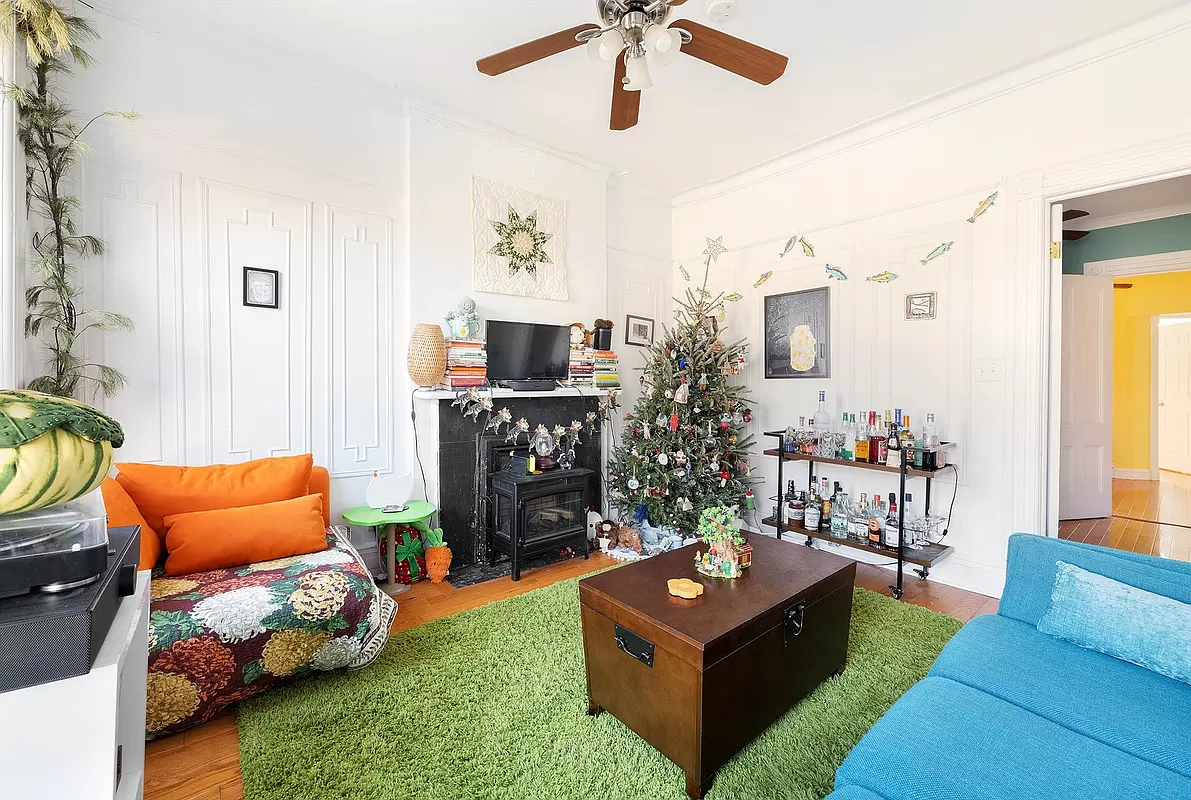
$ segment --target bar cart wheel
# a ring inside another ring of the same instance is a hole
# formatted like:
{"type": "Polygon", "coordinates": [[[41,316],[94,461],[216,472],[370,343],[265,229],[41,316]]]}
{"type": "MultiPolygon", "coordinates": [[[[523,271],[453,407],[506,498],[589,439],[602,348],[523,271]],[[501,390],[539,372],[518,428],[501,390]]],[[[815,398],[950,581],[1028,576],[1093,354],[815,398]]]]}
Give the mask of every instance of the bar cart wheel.
{"type": "Polygon", "coordinates": [[[904,592],[895,585],[890,585],[889,588],[891,593],[891,597],[896,600],[900,600],[904,592]]]}
{"type": "Polygon", "coordinates": [[[814,540],[811,536],[806,537],[805,546],[809,548],[814,548],[814,540]]]}
{"type": "Polygon", "coordinates": [[[929,567],[924,567],[914,570],[919,576],[920,580],[925,581],[929,578],[930,571],[929,567]]]}

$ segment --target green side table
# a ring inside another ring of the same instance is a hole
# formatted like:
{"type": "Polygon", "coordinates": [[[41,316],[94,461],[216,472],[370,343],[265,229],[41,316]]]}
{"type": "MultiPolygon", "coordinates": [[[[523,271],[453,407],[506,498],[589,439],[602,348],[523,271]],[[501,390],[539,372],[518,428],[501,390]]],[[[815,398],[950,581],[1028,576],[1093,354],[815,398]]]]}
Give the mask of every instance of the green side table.
{"type": "Polygon", "coordinates": [[[436,507],[424,500],[414,500],[409,502],[406,510],[387,514],[380,509],[368,507],[359,507],[346,510],[342,513],[343,519],[352,525],[375,528],[387,526],[387,579],[390,586],[396,584],[395,563],[395,526],[399,524],[425,528],[424,523],[436,513],[436,507]]]}

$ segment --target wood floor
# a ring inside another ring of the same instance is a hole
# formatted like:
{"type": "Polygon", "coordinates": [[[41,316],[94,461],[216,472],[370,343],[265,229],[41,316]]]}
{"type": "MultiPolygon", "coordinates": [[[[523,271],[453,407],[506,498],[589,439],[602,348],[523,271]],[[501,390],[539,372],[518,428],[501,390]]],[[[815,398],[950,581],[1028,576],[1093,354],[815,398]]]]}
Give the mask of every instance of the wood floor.
{"type": "Polygon", "coordinates": [[[1160,481],[1113,480],[1113,517],[1101,519],[1066,521],[1060,523],[1060,538],[1115,548],[1143,554],[1191,562],[1191,476],[1163,471],[1160,481]]]}
{"type": "MultiPolygon", "coordinates": [[[[243,793],[239,763],[238,732],[234,710],[229,710],[210,722],[185,732],[151,742],[147,745],[144,800],[242,800],[243,793]]],[[[392,630],[399,631],[490,602],[520,594],[617,563],[601,553],[588,560],[574,559],[524,573],[517,584],[506,578],[457,589],[446,583],[436,585],[419,581],[398,598],[399,608],[392,630]]],[[[997,612],[997,599],[933,582],[922,582],[913,577],[905,583],[903,600],[966,621],[977,615],[997,612]]],[[[887,595],[892,573],[874,566],[858,564],[856,585],[887,595]]]]}

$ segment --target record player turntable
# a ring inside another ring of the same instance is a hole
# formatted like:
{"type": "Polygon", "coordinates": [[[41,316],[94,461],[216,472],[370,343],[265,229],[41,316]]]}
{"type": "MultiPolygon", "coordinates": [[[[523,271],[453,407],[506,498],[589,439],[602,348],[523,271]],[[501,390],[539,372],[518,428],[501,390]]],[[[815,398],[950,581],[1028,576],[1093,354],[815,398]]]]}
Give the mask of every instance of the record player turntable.
{"type": "Polygon", "coordinates": [[[35,591],[52,593],[66,591],[96,581],[108,570],[108,540],[105,511],[101,494],[97,491],[71,502],[28,512],[0,516],[0,598],[35,591]]]}

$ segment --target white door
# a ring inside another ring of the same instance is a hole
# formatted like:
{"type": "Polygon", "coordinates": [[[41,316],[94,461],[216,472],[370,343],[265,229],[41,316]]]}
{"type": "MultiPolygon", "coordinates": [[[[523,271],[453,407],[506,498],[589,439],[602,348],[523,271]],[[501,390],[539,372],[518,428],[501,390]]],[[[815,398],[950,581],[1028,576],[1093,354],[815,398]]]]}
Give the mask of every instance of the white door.
{"type": "Polygon", "coordinates": [[[1164,318],[1159,322],[1158,337],[1158,384],[1159,468],[1191,474],[1191,318],[1164,318]]]}
{"type": "Polygon", "coordinates": [[[1062,279],[1061,390],[1059,462],[1059,519],[1101,518],[1110,516],[1112,503],[1112,398],[1113,280],[1111,276],[1064,275],[1062,279]]]}

